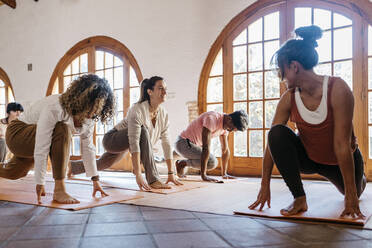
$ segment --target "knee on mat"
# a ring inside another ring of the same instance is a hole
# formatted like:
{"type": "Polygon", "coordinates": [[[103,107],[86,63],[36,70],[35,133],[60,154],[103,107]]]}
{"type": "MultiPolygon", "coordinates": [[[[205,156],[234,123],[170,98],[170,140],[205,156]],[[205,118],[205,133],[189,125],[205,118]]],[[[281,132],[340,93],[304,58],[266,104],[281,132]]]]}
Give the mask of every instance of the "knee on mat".
{"type": "Polygon", "coordinates": [[[217,158],[214,157],[210,159],[209,160],[207,164],[207,170],[211,170],[216,168],[218,164],[218,162],[217,158]]]}

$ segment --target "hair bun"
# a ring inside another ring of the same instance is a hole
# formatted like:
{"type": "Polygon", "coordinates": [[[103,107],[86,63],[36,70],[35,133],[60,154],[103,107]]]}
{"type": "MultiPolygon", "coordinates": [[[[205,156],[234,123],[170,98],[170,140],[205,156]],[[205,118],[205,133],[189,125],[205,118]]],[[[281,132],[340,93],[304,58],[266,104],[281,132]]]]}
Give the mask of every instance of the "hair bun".
{"type": "Polygon", "coordinates": [[[315,25],[311,25],[311,26],[300,27],[295,30],[295,33],[297,37],[301,37],[304,41],[308,42],[313,45],[311,46],[317,47],[318,45],[316,41],[322,37],[322,32],[323,32],[321,28],[315,25]]]}

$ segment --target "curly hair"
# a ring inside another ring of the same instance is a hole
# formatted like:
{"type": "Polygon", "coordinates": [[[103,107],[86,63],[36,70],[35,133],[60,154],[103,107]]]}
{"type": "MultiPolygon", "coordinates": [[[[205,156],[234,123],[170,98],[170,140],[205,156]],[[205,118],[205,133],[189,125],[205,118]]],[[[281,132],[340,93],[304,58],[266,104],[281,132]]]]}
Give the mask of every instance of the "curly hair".
{"type": "Polygon", "coordinates": [[[60,96],[59,100],[62,107],[69,115],[74,116],[79,116],[81,120],[85,119],[88,114],[93,113],[92,119],[96,121],[100,120],[103,123],[112,118],[114,113],[114,98],[112,90],[108,83],[106,79],[103,79],[93,74],[87,74],[81,76],[72,82],[66,91],[60,96]]]}

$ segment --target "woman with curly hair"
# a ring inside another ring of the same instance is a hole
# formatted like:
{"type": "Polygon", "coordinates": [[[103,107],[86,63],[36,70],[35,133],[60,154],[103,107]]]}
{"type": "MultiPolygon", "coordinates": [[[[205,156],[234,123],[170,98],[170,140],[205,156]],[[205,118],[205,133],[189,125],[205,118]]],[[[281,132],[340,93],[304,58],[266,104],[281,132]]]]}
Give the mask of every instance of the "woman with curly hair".
{"type": "Polygon", "coordinates": [[[23,107],[20,103],[14,102],[10,102],[12,103],[7,104],[6,110],[7,116],[6,118],[0,119],[0,163],[1,163],[8,159],[9,155],[12,153],[8,153],[5,138],[6,129],[9,123],[18,118],[20,114],[24,111],[23,107]]]}
{"type": "MultiPolygon", "coordinates": [[[[113,129],[106,133],[103,139],[103,145],[106,151],[97,161],[98,170],[102,170],[108,168],[120,160],[125,154],[129,150],[132,156],[133,171],[136,176],[136,181],[140,189],[150,190],[151,188],[162,189],[171,187],[163,183],[160,178],[156,166],[153,155],[153,146],[161,139],[165,158],[168,168],[168,179],[166,183],[171,182],[177,185],[182,185],[175,177],[175,173],[173,163],[172,150],[168,136],[168,131],[169,125],[167,111],[160,105],[166,100],[166,85],[161,77],[154,76],[149,79],[145,79],[141,84],[141,93],[140,100],[129,109],[127,117],[122,121],[116,125],[113,129]],[[144,165],[147,183],[142,179],[140,161],[144,165]]],[[[68,175],[76,175],[84,172],[83,161],[71,161],[71,168],[68,175]]]]}
{"type": "Polygon", "coordinates": [[[283,95],[279,101],[270,131],[268,135],[268,145],[263,160],[263,168],[261,186],[257,199],[249,208],[253,209],[260,205],[261,210],[267,202],[270,208],[270,179],[274,162],[293,196],[294,200],[289,206],[281,210],[281,214],[287,216],[307,211],[308,207],[300,173],[321,175],[331,182],[344,196],[344,210],[340,216],[350,215],[352,217],[364,217],[359,207],[359,199],[365,188],[366,182],[363,159],[357,145],[353,130],[353,119],[354,99],[353,94],[346,82],[340,78],[320,75],[316,74],[313,69],[318,64],[317,41],[322,35],[322,31],[317,25],[297,28],[294,33],[300,38],[288,40],[276,53],[274,58],[279,69],[281,78],[286,80],[289,89],[283,95]],[[286,125],[289,119],[297,125],[298,135],[286,125]]]}
{"type": "Polygon", "coordinates": [[[93,180],[93,196],[99,191],[102,196],[106,196],[99,183],[95,157],[95,148],[92,142],[95,121],[99,119],[104,122],[113,115],[113,93],[107,81],[95,75],[83,75],[72,82],[69,88],[62,95],[52,95],[44,98],[32,104],[18,119],[11,122],[6,130],[6,139],[9,150],[14,154],[13,158],[0,169],[0,177],[15,180],[25,176],[35,163],[34,174],[36,185],[37,200],[41,204],[41,196],[45,195],[44,185],[48,159],[48,155],[50,156],[55,184],[53,200],[59,203],[68,204],[80,203],[80,202],[66,193],[64,180],[69,159],[70,143],[72,134],[80,134],[82,145],[82,156],[87,174],[93,180]]]}

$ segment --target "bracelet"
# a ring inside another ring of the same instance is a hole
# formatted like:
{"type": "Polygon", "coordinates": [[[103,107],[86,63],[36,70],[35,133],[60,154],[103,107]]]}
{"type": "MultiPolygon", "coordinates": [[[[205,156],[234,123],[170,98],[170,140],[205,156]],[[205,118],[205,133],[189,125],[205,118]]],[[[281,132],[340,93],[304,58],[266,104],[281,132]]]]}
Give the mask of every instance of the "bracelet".
{"type": "Polygon", "coordinates": [[[99,181],[99,175],[91,177],[91,180],[94,181],[99,181]]]}
{"type": "Polygon", "coordinates": [[[172,171],[171,171],[167,173],[169,174],[167,175],[172,175],[176,174],[172,171]]]}

